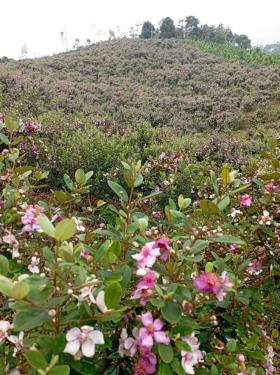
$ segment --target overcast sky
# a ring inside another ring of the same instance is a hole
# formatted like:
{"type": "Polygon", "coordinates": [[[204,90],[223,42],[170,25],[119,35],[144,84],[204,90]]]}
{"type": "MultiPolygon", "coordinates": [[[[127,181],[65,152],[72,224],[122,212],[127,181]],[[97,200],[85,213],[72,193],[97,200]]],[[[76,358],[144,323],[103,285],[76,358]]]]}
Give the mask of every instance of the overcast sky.
{"type": "Polygon", "coordinates": [[[230,27],[234,32],[247,34],[251,39],[254,45],[260,45],[280,41],[280,0],[132,0],[0,0],[0,56],[5,56],[16,58],[20,57],[22,47],[26,43],[29,57],[40,56],[59,52],[66,48],[66,41],[62,42],[60,35],[62,31],[67,37],[69,47],[73,46],[75,38],[79,38],[83,42],[88,38],[94,41],[107,38],[109,29],[117,30],[118,25],[120,31],[127,32],[129,27],[147,20],[157,24],[163,17],[170,16],[176,21],[188,15],[194,15],[199,18],[201,22],[216,25],[220,23],[230,27]]]}

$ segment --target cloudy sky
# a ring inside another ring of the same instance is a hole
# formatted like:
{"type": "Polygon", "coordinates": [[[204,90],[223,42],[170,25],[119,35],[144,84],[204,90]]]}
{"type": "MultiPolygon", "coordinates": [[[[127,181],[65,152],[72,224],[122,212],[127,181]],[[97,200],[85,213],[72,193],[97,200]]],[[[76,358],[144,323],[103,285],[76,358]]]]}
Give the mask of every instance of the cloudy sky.
{"type": "Polygon", "coordinates": [[[176,21],[188,15],[194,15],[200,19],[202,23],[215,24],[221,23],[232,28],[234,32],[247,34],[252,40],[254,45],[260,45],[280,41],[280,0],[133,0],[0,0],[1,19],[0,24],[0,56],[5,56],[16,58],[20,57],[22,48],[25,44],[29,57],[39,56],[56,53],[62,51],[68,42],[68,48],[73,46],[75,38],[79,38],[83,42],[88,38],[94,41],[107,38],[109,29],[115,30],[117,34],[127,33],[130,26],[149,20],[156,24],[164,17],[170,16],[176,21]],[[61,37],[62,31],[66,37],[63,44],[61,37]]]}

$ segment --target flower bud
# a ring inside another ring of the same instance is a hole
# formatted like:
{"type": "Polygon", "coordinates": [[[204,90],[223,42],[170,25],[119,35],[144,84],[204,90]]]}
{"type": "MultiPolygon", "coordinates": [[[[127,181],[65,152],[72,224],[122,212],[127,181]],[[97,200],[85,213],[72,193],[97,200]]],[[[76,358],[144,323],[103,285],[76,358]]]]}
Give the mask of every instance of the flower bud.
{"type": "Polygon", "coordinates": [[[183,309],[186,314],[192,314],[193,310],[193,304],[191,302],[184,300],[182,304],[183,309]]]}
{"type": "Polygon", "coordinates": [[[245,361],[245,357],[242,353],[238,353],[236,356],[236,360],[241,363],[244,363],[245,361]]]}

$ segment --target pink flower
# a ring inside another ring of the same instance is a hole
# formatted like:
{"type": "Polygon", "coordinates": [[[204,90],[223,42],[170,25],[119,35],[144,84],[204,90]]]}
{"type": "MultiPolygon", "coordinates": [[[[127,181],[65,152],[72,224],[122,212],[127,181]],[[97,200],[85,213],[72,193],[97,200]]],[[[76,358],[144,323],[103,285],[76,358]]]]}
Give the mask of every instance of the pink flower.
{"type": "Polygon", "coordinates": [[[163,344],[169,344],[170,340],[166,335],[166,333],[162,331],[163,326],[163,322],[159,319],[153,320],[153,316],[149,311],[141,316],[141,320],[144,327],[139,329],[139,339],[141,343],[141,346],[151,349],[154,343],[155,340],[156,343],[163,344]]]}
{"type": "Polygon", "coordinates": [[[149,269],[138,269],[137,274],[142,276],[142,279],[138,281],[137,286],[136,284],[137,289],[150,289],[154,288],[156,282],[157,276],[155,272],[149,269]]]}
{"type": "Polygon", "coordinates": [[[119,353],[121,357],[128,356],[128,357],[132,357],[136,354],[137,350],[138,343],[137,338],[138,340],[138,329],[134,328],[132,332],[134,337],[129,337],[125,328],[123,328],[121,334],[119,341],[119,353]]]}
{"type": "Polygon", "coordinates": [[[250,207],[252,203],[252,197],[250,195],[246,194],[244,195],[242,195],[240,199],[240,203],[242,207],[250,207]]]}
{"type": "Polygon", "coordinates": [[[4,123],[5,117],[4,113],[1,113],[0,111],[0,123],[4,123]]]}
{"type": "Polygon", "coordinates": [[[80,253],[81,257],[87,258],[89,255],[89,251],[85,249],[82,249],[81,254],[80,253]]]}
{"type": "Polygon", "coordinates": [[[219,276],[213,273],[209,272],[203,272],[199,277],[194,280],[194,286],[201,291],[214,293],[219,301],[222,301],[227,292],[233,285],[228,278],[226,272],[223,272],[221,276],[219,276]]]}
{"type": "Polygon", "coordinates": [[[156,356],[154,353],[150,352],[146,354],[141,356],[140,357],[135,369],[134,375],[150,375],[154,374],[156,370],[157,360],[156,356]]]}
{"type": "Polygon", "coordinates": [[[190,347],[191,350],[187,352],[183,350],[181,352],[182,359],[181,360],[181,364],[185,372],[189,374],[195,374],[194,369],[193,367],[200,362],[203,361],[203,354],[199,349],[199,345],[198,339],[194,336],[194,332],[191,336],[187,336],[182,338],[183,341],[187,343],[190,347]]]}
{"type": "Polygon", "coordinates": [[[155,243],[154,241],[146,244],[142,249],[140,253],[132,256],[132,258],[136,260],[137,262],[137,267],[141,268],[145,268],[146,267],[151,268],[154,264],[155,263],[158,256],[160,256],[160,250],[159,248],[155,248],[155,243]]]}
{"type": "Polygon", "coordinates": [[[170,240],[167,238],[163,237],[155,241],[155,247],[160,249],[160,259],[163,261],[167,261],[171,248],[170,244],[170,240]]]}
{"type": "Polygon", "coordinates": [[[267,183],[269,184],[265,185],[265,189],[269,192],[272,193],[278,190],[277,184],[276,186],[275,184],[271,182],[272,183],[267,183]]]}
{"type": "Polygon", "coordinates": [[[245,361],[245,357],[242,353],[238,353],[236,356],[236,360],[240,363],[244,363],[245,361]]]}
{"type": "Polygon", "coordinates": [[[157,276],[157,274],[153,271],[148,268],[144,269],[143,268],[139,268],[135,274],[139,275],[143,277],[137,282],[136,289],[132,296],[132,299],[140,299],[140,304],[145,305],[147,301],[147,300],[152,294],[152,290],[154,287],[156,282],[157,276]]]}
{"type": "Polygon", "coordinates": [[[85,356],[90,358],[94,356],[95,352],[95,345],[100,344],[104,344],[104,338],[102,332],[95,330],[90,326],[84,326],[80,328],[73,328],[68,331],[66,337],[67,343],[64,352],[70,354],[74,356],[78,354],[81,350],[81,354],[85,356]]]}
{"type": "Polygon", "coordinates": [[[45,210],[41,207],[37,205],[32,205],[28,206],[23,217],[21,218],[22,224],[25,226],[22,228],[23,232],[27,232],[38,231],[40,230],[40,228],[37,217],[45,210]]]}
{"type": "Polygon", "coordinates": [[[237,245],[235,244],[230,244],[229,247],[229,251],[233,253],[235,253],[237,248],[237,245]]]}

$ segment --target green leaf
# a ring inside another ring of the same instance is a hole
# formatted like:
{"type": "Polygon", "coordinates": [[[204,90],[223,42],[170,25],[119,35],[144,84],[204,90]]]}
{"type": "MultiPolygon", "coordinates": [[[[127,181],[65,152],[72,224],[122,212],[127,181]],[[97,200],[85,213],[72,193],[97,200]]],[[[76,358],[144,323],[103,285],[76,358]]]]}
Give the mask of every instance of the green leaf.
{"type": "Polygon", "coordinates": [[[15,119],[10,116],[5,116],[5,122],[6,128],[7,128],[9,132],[13,133],[19,126],[19,122],[15,119]]]}
{"type": "Polygon", "coordinates": [[[251,349],[255,349],[255,348],[257,345],[258,341],[258,337],[256,336],[252,336],[247,340],[246,344],[246,348],[251,349]]]}
{"type": "Polygon", "coordinates": [[[9,270],[9,262],[7,258],[5,256],[1,255],[0,256],[0,275],[4,275],[4,276],[8,274],[9,270]]]}
{"type": "Polygon", "coordinates": [[[127,202],[128,198],[128,194],[127,193],[123,187],[117,183],[112,181],[108,181],[108,184],[109,186],[122,201],[127,202]]]}
{"type": "Polygon", "coordinates": [[[108,240],[106,240],[98,249],[95,256],[95,260],[96,262],[100,262],[105,259],[104,258],[105,255],[111,246],[112,245],[112,241],[108,240]]]}
{"type": "Polygon", "coordinates": [[[217,196],[219,195],[219,190],[216,176],[214,171],[211,170],[210,172],[210,176],[214,191],[217,196]]]}
{"type": "Polygon", "coordinates": [[[219,213],[219,210],[218,206],[211,201],[209,200],[202,200],[198,203],[200,204],[201,211],[202,209],[203,214],[210,215],[214,215],[219,213]]]}
{"type": "Polygon", "coordinates": [[[171,364],[174,374],[180,375],[184,375],[186,374],[178,358],[174,358],[174,359],[171,364]]]}
{"type": "Polygon", "coordinates": [[[10,143],[10,142],[8,138],[5,134],[1,133],[0,134],[0,139],[2,142],[3,143],[7,145],[11,144],[10,143]]]}
{"type": "Polygon", "coordinates": [[[208,245],[208,241],[202,240],[196,240],[192,247],[191,248],[191,253],[193,254],[197,254],[204,250],[208,245]]]}
{"type": "Polygon", "coordinates": [[[239,237],[230,235],[225,235],[223,236],[213,237],[209,237],[208,240],[212,242],[219,243],[231,243],[241,245],[245,245],[246,243],[244,240],[239,237]]]}
{"type": "Polygon", "coordinates": [[[83,169],[78,169],[77,171],[76,169],[75,175],[75,179],[78,184],[82,186],[86,184],[87,179],[86,178],[85,171],[84,173],[83,169]]]}
{"type": "Polygon", "coordinates": [[[75,219],[65,219],[60,222],[59,222],[55,228],[54,236],[57,241],[65,241],[69,239],[74,236],[76,229],[76,224],[74,220],[75,219]]]}
{"type": "Polygon", "coordinates": [[[66,184],[66,185],[70,191],[72,191],[74,187],[74,184],[71,178],[68,174],[64,174],[64,180],[66,184]]]}
{"type": "Polygon", "coordinates": [[[14,283],[11,297],[16,299],[19,300],[24,298],[29,292],[30,288],[28,284],[24,281],[20,281],[16,283],[14,283]]]}
{"type": "Polygon", "coordinates": [[[158,348],[159,354],[161,358],[164,363],[168,363],[172,362],[174,355],[173,349],[171,345],[165,345],[161,344],[157,346],[159,347],[158,348]]]}
{"type": "Polygon", "coordinates": [[[31,307],[26,310],[21,311],[17,312],[17,313],[14,319],[14,328],[16,331],[20,331],[29,330],[42,325],[47,321],[50,320],[50,316],[49,316],[47,311],[37,308],[31,308],[31,307]]]}
{"type": "Polygon", "coordinates": [[[13,281],[8,278],[2,275],[0,275],[0,293],[5,294],[3,295],[11,296],[13,288],[13,281]]]}
{"type": "Polygon", "coordinates": [[[40,369],[45,370],[48,365],[48,364],[45,358],[41,352],[39,351],[30,351],[24,354],[24,355],[27,361],[31,366],[31,367],[36,369],[38,370],[40,369]]]}
{"type": "Polygon", "coordinates": [[[182,194],[180,194],[178,198],[178,206],[180,210],[187,208],[191,203],[191,199],[189,198],[184,198],[182,194]]]}
{"type": "Polygon", "coordinates": [[[236,340],[232,339],[231,339],[227,342],[226,347],[226,348],[230,353],[235,352],[237,345],[236,340]]]}
{"type": "Polygon", "coordinates": [[[86,183],[93,175],[93,171],[90,171],[85,174],[86,178],[86,183]]]}
{"type": "Polygon", "coordinates": [[[67,365],[59,365],[54,367],[46,374],[51,375],[69,375],[70,373],[70,367],[67,365]]]}
{"type": "Polygon", "coordinates": [[[38,220],[39,225],[42,231],[46,234],[51,237],[54,237],[55,231],[55,229],[53,225],[49,219],[48,219],[46,215],[39,215],[38,220]]]}
{"type": "Polygon", "coordinates": [[[173,375],[173,372],[170,366],[167,364],[163,362],[160,362],[158,369],[156,373],[156,375],[173,375]]]}
{"type": "Polygon", "coordinates": [[[111,308],[112,309],[116,308],[119,304],[121,299],[122,294],[122,290],[121,286],[118,282],[114,282],[105,288],[105,304],[109,309],[111,308]]]}
{"type": "Polygon", "coordinates": [[[182,315],[182,306],[174,302],[169,302],[169,301],[165,303],[165,305],[161,310],[163,316],[168,322],[173,324],[177,323],[180,319],[182,315]]]}
{"type": "Polygon", "coordinates": [[[218,207],[220,211],[222,211],[226,209],[230,203],[230,199],[229,196],[224,197],[218,204],[218,207]]]}
{"type": "Polygon", "coordinates": [[[183,350],[188,352],[192,350],[191,349],[190,345],[185,342],[181,341],[177,341],[176,340],[175,345],[179,350],[183,350]]]}
{"type": "Polygon", "coordinates": [[[212,262],[207,262],[205,268],[205,272],[210,273],[208,272],[212,272],[214,266],[212,262]]]}

